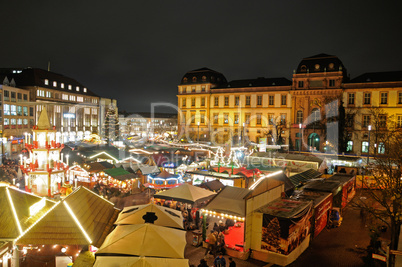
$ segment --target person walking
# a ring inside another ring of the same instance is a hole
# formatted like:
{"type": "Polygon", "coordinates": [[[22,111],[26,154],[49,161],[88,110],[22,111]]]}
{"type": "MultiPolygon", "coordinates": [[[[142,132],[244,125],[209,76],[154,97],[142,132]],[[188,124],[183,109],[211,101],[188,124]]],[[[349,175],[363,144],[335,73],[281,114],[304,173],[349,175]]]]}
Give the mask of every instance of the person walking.
{"type": "Polygon", "coordinates": [[[232,257],[229,257],[229,267],[236,267],[236,263],[234,261],[232,257]]]}
{"type": "Polygon", "coordinates": [[[212,254],[215,258],[216,250],[216,246],[217,240],[216,235],[217,237],[217,232],[215,232],[211,231],[207,238],[208,245],[207,249],[205,253],[205,255],[208,255],[208,252],[212,254]]]}
{"type": "Polygon", "coordinates": [[[215,258],[214,263],[214,267],[226,267],[226,262],[225,258],[224,258],[222,253],[218,253],[220,254],[215,258]]]}
{"type": "Polygon", "coordinates": [[[201,263],[197,266],[200,267],[208,267],[207,262],[205,259],[201,259],[200,262],[201,263]]]}

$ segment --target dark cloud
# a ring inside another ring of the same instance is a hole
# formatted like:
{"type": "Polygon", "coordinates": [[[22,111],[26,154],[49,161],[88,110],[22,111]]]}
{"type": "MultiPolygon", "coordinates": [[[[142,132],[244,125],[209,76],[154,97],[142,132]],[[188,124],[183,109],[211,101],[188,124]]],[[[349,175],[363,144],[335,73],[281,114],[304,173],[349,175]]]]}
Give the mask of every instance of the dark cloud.
{"type": "Polygon", "coordinates": [[[275,1],[271,0],[257,1],[100,1],[8,1],[2,4],[1,48],[3,52],[0,67],[33,67],[46,68],[49,60],[51,64],[51,70],[75,78],[99,95],[118,99],[119,109],[131,111],[150,111],[150,103],[165,101],[176,103],[177,84],[186,71],[207,66],[223,73],[228,80],[260,77],[291,77],[293,71],[303,57],[324,53],[338,55],[353,77],[368,71],[400,70],[402,37],[400,30],[402,19],[399,13],[402,5],[399,1],[380,2],[376,1],[311,1],[275,1]]]}

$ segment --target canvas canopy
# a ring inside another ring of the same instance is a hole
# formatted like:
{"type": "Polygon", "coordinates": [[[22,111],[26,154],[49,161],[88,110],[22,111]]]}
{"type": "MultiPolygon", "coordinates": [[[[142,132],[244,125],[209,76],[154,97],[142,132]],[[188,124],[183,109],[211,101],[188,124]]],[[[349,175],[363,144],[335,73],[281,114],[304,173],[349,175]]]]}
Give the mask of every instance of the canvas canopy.
{"type": "Polygon", "coordinates": [[[123,225],[119,225],[106,237],[105,241],[95,255],[115,254],[119,254],[139,256],[159,257],[183,259],[186,242],[186,232],[179,230],[155,225],[146,223],[147,224],[123,225]]]}
{"type": "Polygon", "coordinates": [[[183,229],[183,221],[182,212],[162,206],[157,205],[150,203],[151,204],[142,205],[127,207],[123,209],[115,223],[119,225],[130,224],[142,224],[146,222],[146,215],[154,214],[156,219],[153,223],[156,225],[183,229]]]}
{"type": "Polygon", "coordinates": [[[245,206],[245,200],[244,198],[248,195],[251,190],[242,188],[227,186],[222,189],[214,199],[209,202],[205,208],[208,210],[224,213],[237,216],[245,217],[246,213],[245,206]]]}
{"type": "Polygon", "coordinates": [[[95,262],[94,267],[158,267],[162,266],[167,267],[189,267],[188,259],[173,259],[163,258],[141,257],[129,257],[107,256],[101,256],[97,257],[95,262]]]}
{"type": "Polygon", "coordinates": [[[204,189],[188,184],[183,184],[179,186],[156,194],[155,193],[154,197],[157,198],[169,200],[173,200],[192,204],[199,200],[208,199],[206,198],[211,197],[217,193],[212,192],[208,190],[204,189]]]}

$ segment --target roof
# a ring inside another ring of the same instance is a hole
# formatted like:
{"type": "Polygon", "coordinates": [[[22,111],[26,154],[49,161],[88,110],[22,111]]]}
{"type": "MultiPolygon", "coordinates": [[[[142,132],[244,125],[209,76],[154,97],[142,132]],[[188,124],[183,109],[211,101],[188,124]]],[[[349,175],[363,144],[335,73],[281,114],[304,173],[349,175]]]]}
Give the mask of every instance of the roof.
{"type": "Polygon", "coordinates": [[[37,68],[25,68],[19,73],[12,73],[12,69],[4,68],[0,70],[1,73],[5,73],[8,71],[7,75],[14,78],[18,87],[32,86],[36,86],[46,88],[84,95],[96,96],[94,93],[87,89],[86,93],[82,90],[86,87],[74,79],[57,73],[37,68]],[[53,81],[57,81],[57,85],[55,88],[53,85],[53,81]],[[45,83],[45,78],[50,82],[47,86],[45,83]],[[72,85],[72,90],[68,90],[68,85],[72,85]],[[64,84],[64,89],[60,87],[63,82],[64,84]],[[79,87],[79,91],[75,91],[77,86],[79,87]]]}
{"type": "Polygon", "coordinates": [[[308,73],[329,72],[335,72],[342,71],[345,78],[346,76],[346,70],[341,60],[336,56],[322,53],[320,54],[309,57],[303,58],[296,69],[296,73],[308,73]]]}
{"type": "Polygon", "coordinates": [[[59,202],[43,217],[17,241],[17,244],[23,245],[26,244],[52,244],[75,245],[86,245],[91,244],[99,248],[106,237],[112,229],[113,224],[118,215],[119,210],[115,209],[113,203],[108,201],[84,187],[80,187],[63,200],[59,202]]]}
{"type": "Polygon", "coordinates": [[[268,214],[276,217],[290,219],[295,217],[304,212],[308,207],[312,205],[312,201],[306,201],[296,200],[288,198],[279,198],[275,200],[256,210],[256,211],[264,214],[268,214]]]}
{"type": "Polygon", "coordinates": [[[206,206],[205,209],[218,212],[236,216],[245,217],[246,213],[246,207],[245,209],[246,204],[244,198],[252,191],[245,188],[241,188],[229,186],[225,186],[206,206]]]}
{"type": "Polygon", "coordinates": [[[169,200],[174,200],[187,203],[194,203],[197,201],[204,200],[213,196],[215,193],[205,189],[201,188],[188,184],[183,184],[179,186],[165,191],[154,194],[154,198],[164,199],[169,200]]]}
{"type": "Polygon", "coordinates": [[[114,165],[109,163],[109,162],[104,161],[102,162],[98,162],[86,163],[85,165],[85,169],[89,172],[94,172],[94,173],[102,171],[106,169],[109,169],[113,167],[114,165]]]}
{"type": "Polygon", "coordinates": [[[136,175],[127,171],[123,168],[119,167],[120,168],[116,168],[108,169],[104,170],[104,172],[115,179],[122,181],[131,179],[136,178],[136,175]]]}
{"type": "Polygon", "coordinates": [[[244,175],[240,175],[234,174],[232,175],[228,173],[222,173],[210,171],[202,170],[198,171],[191,171],[185,172],[189,174],[194,174],[206,176],[213,177],[221,179],[244,179],[245,177],[244,175]]]}
{"type": "Polygon", "coordinates": [[[182,78],[180,82],[180,85],[188,85],[197,84],[210,83],[222,86],[222,85],[226,85],[227,81],[225,77],[222,73],[204,67],[204,68],[197,69],[187,72],[182,78]],[[192,79],[195,78],[195,80],[192,79]]]}
{"type": "Polygon", "coordinates": [[[221,189],[225,187],[217,178],[216,180],[214,180],[206,182],[202,182],[199,186],[199,187],[207,189],[215,192],[220,190],[221,189]]]}
{"type": "Polygon", "coordinates": [[[309,180],[320,177],[323,174],[313,169],[310,169],[305,171],[289,177],[289,179],[293,184],[296,187],[304,184],[309,180]]]}
{"type": "Polygon", "coordinates": [[[298,190],[300,191],[295,191],[291,197],[291,199],[307,201],[313,201],[314,208],[315,207],[316,207],[320,204],[326,199],[331,196],[332,196],[332,193],[326,192],[318,192],[302,190],[298,190]]]}
{"type": "Polygon", "coordinates": [[[159,119],[177,119],[177,113],[157,113],[145,112],[127,113],[120,113],[119,111],[119,115],[123,115],[126,118],[143,118],[150,119],[148,118],[159,119]]]}
{"type": "Polygon", "coordinates": [[[364,83],[385,82],[398,82],[402,81],[402,71],[390,71],[388,72],[375,72],[365,73],[352,79],[351,79],[349,83],[364,83]]]}
{"type": "Polygon", "coordinates": [[[226,87],[234,88],[255,87],[267,87],[284,86],[288,86],[293,85],[291,81],[283,77],[273,78],[269,78],[259,77],[256,79],[252,79],[234,80],[229,82],[226,87]]]}
{"type": "Polygon", "coordinates": [[[37,123],[37,126],[39,130],[50,130],[51,128],[51,127],[47,112],[46,107],[44,106],[40,114],[39,119],[37,123]]]}
{"type": "Polygon", "coordinates": [[[152,178],[160,178],[164,179],[173,178],[178,178],[181,176],[177,174],[172,174],[164,170],[159,173],[160,174],[151,175],[152,178]]]}
{"type": "Polygon", "coordinates": [[[352,174],[348,174],[338,173],[328,178],[327,181],[338,181],[342,184],[345,184],[352,180],[352,179],[356,176],[352,174]]]}
{"type": "Polygon", "coordinates": [[[45,199],[45,205],[36,215],[32,216],[30,214],[30,207],[42,200],[42,198],[26,192],[21,191],[11,186],[0,186],[0,239],[7,239],[11,240],[17,238],[21,234],[19,226],[20,226],[22,231],[25,231],[43,215],[47,211],[56,203],[45,199]],[[14,207],[16,218],[14,215],[12,206],[14,207]],[[16,219],[17,216],[18,222],[16,219]]]}
{"type": "Polygon", "coordinates": [[[338,181],[330,181],[323,179],[319,180],[311,181],[301,188],[304,190],[314,191],[329,192],[335,195],[342,189],[342,186],[340,182],[338,181]]]}

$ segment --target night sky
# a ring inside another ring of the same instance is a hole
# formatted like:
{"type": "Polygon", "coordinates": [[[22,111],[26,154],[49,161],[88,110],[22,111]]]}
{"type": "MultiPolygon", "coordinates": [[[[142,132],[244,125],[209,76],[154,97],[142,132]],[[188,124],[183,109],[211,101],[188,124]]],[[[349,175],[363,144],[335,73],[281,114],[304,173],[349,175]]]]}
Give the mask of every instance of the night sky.
{"type": "MultiPolygon", "coordinates": [[[[195,1],[191,0],[175,1],[171,0],[155,1],[44,1],[2,1],[1,34],[0,46],[2,51],[0,67],[31,67],[47,69],[50,60],[50,70],[75,79],[100,96],[118,99],[119,110],[134,111],[150,111],[151,103],[165,101],[176,104],[177,86],[185,72],[198,68],[207,67],[223,73],[228,80],[247,79],[262,77],[285,77],[289,79],[302,58],[324,53],[335,55],[341,59],[352,78],[366,72],[402,70],[402,30],[401,1],[363,1],[359,0],[325,1],[291,0],[237,1],[195,1]]],[[[167,109],[159,111],[175,112],[167,109]]]]}

